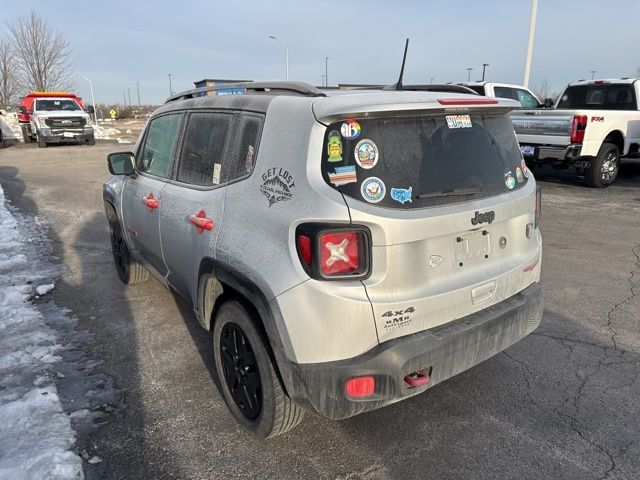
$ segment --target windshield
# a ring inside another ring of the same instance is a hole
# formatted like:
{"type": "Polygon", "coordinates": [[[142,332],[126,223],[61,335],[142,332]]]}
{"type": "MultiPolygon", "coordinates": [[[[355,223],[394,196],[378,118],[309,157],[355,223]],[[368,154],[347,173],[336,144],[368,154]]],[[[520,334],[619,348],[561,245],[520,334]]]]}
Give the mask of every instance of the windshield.
{"type": "Polygon", "coordinates": [[[41,111],[58,111],[62,110],[67,111],[78,111],[82,109],[79,106],[75,101],[68,99],[36,99],[36,110],[41,111]]]}
{"type": "Polygon", "coordinates": [[[363,119],[354,119],[329,125],[325,137],[322,167],[325,181],[349,197],[391,208],[417,208],[476,199],[496,195],[520,188],[527,182],[528,172],[521,155],[509,116],[471,113],[460,115],[433,114],[429,115],[363,119]]]}
{"type": "Polygon", "coordinates": [[[633,86],[630,84],[619,84],[615,85],[607,84],[593,84],[589,85],[570,86],[566,89],[559,102],[557,108],[566,109],[591,109],[614,110],[637,110],[636,101],[633,86]]]}

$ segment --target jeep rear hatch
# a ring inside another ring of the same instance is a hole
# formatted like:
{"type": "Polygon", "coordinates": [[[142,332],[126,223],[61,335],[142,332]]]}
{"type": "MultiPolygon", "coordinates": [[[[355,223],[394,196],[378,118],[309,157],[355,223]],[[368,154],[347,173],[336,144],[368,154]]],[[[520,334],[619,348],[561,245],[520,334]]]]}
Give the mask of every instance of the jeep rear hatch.
{"type": "Polygon", "coordinates": [[[536,187],[525,166],[507,112],[478,106],[459,111],[386,112],[373,115],[354,115],[329,123],[326,129],[321,167],[325,181],[344,195],[353,223],[369,228],[372,237],[371,276],[363,281],[373,307],[378,337],[382,341],[436,327],[491,306],[517,293],[539,279],[540,242],[535,223],[536,187]]]}

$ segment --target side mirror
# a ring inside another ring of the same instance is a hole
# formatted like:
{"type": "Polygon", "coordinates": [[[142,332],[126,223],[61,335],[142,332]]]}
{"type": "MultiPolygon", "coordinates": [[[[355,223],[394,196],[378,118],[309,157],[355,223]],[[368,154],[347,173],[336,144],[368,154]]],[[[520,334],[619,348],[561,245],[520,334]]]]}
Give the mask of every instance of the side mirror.
{"type": "Polygon", "coordinates": [[[114,153],[110,153],[107,158],[109,171],[113,175],[132,175],[135,171],[134,165],[135,163],[135,158],[133,153],[129,152],[118,152],[114,153]]]}
{"type": "Polygon", "coordinates": [[[94,114],[95,112],[94,106],[92,105],[88,105],[85,109],[86,113],[90,114],[94,114]]]}
{"type": "Polygon", "coordinates": [[[20,115],[25,115],[27,112],[26,107],[24,105],[20,105],[18,110],[20,115]]]}
{"type": "Polygon", "coordinates": [[[550,98],[546,98],[544,101],[544,108],[552,108],[554,104],[553,100],[550,98]]]}

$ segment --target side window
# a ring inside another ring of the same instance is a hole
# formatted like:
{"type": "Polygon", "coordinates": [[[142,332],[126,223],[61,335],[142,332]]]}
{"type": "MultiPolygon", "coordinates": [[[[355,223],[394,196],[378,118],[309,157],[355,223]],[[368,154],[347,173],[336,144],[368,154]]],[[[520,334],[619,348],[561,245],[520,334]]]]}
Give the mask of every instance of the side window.
{"type": "Polygon", "coordinates": [[[500,98],[512,99],[517,100],[516,96],[515,96],[512,88],[508,87],[504,87],[496,86],[494,89],[495,97],[500,98]]]}
{"type": "Polygon", "coordinates": [[[222,179],[226,172],[227,166],[223,159],[228,133],[231,127],[234,115],[230,113],[221,113],[203,112],[190,114],[188,121],[178,165],[177,180],[181,182],[202,186],[211,186],[223,183],[222,179]]]}
{"type": "Polygon", "coordinates": [[[541,106],[534,96],[525,90],[519,89],[515,89],[518,97],[518,100],[521,104],[523,108],[537,108],[541,106]]]}
{"type": "Polygon", "coordinates": [[[257,155],[258,142],[262,126],[262,118],[254,115],[243,114],[241,124],[239,148],[236,158],[232,159],[227,166],[226,170],[223,174],[223,181],[226,182],[242,177],[252,172],[257,155]]]}
{"type": "Polygon", "coordinates": [[[138,170],[165,178],[171,177],[171,163],[173,151],[178,131],[183,114],[173,114],[159,117],[152,120],[149,125],[144,145],[138,159],[138,170]]]}

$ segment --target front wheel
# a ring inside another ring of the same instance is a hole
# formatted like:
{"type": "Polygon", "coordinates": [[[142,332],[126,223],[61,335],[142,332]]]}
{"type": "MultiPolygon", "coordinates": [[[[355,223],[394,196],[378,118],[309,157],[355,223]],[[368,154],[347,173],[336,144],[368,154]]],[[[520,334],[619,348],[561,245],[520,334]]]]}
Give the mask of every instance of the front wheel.
{"type": "Polygon", "coordinates": [[[302,420],[304,411],[293,402],[284,391],[263,337],[256,327],[251,314],[242,304],[236,301],[227,301],[218,309],[214,322],[213,337],[215,364],[225,402],[237,421],[260,438],[275,437],[295,427],[302,420]]]}
{"type": "Polygon", "coordinates": [[[47,146],[46,140],[45,140],[43,136],[39,135],[38,136],[38,147],[41,148],[46,148],[47,146]]]}
{"type": "Polygon", "coordinates": [[[592,160],[591,165],[585,172],[585,181],[589,186],[599,188],[605,188],[612,184],[616,178],[619,170],[620,154],[619,150],[617,146],[609,143],[604,143],[600,148],[596,157],[592,160]]]}

